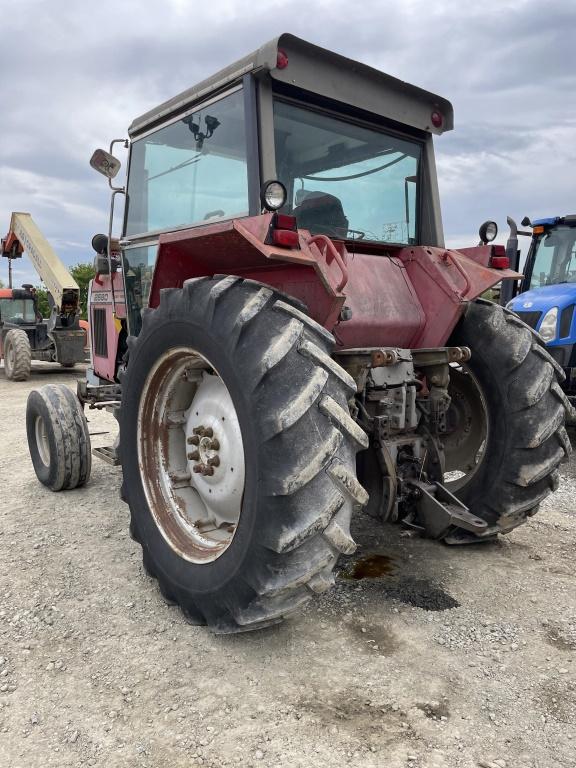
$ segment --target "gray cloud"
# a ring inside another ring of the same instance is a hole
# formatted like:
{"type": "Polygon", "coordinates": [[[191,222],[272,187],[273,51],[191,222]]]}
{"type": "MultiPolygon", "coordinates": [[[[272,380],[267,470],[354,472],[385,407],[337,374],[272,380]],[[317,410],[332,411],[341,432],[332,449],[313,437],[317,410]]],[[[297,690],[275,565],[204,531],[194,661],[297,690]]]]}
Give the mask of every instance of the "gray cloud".
{"type": "Polygon", "coordinates": [[[3,42],[0,51],[0,229],[7,227],[11,210],[29,210],[68,264],[91,259],[91,234],[107,228],[108,186],[87,166],[91,150],[123,135],[134,117],[286,30],[434,91],[453,101],[457,129],[437,140],[437,156],[446,234],[450,243],[473,244],[480,221],[494,217],[504,226],[506,214],[552,215],[575,211],[574,190],[576,48],[573,44],[576,8],[570,0],[489,0],[475,5],[449,0],[366,0],[361,5],[342,0],[295,0],[248,6],[233,0],[203,4],[186,1],[70,3],[60,0],[0,0],[3,42]]]}

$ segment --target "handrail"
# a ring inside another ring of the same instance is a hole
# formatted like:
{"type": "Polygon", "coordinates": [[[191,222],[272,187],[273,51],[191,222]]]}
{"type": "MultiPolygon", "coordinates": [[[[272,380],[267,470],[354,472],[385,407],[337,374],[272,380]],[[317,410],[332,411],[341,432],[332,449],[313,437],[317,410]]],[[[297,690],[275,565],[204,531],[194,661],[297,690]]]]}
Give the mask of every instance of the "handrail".
{"type": "Polygon", "coordinates": [[[464,293],[461,298],[465,298],[469,291],[471,287],[469,278],[465,271],[455,257],[451,255],[449,251],[445,249],[443,256],[445,260],[449,260],[456,268],[464,280],[466,285],[464,293]]]}
{"type": "Polygon", "coordinates": [[[308,246],[312,245],[323,244],[324,246],[324,250],[320,249],[325,258],[327,263],[329,263],[326,250],[330,252],[332,259],[336,261],[340,269],[342,276],[340,283],[336,286],[336,292],[340,293],[346,285],[348,281],[348,269],[342,257],[329,237],[323,234],[318,234],[312,236],[305,241],[308,246]]]}

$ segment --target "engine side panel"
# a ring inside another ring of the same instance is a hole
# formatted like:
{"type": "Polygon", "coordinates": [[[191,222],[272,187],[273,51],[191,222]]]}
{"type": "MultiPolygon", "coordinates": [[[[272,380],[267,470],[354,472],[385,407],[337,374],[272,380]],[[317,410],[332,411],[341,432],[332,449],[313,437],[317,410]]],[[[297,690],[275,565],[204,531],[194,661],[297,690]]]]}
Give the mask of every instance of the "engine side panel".
{"type": "Polygon", "coordinates": [[[112,296],[112,282],[109,276],[103,275],[91,282],[89,298],[90,345],[92,365],[95,374],[101,378],[111,382],[115,381],[119,337],[122,327],[122,320],[125,316],[124,292],[121,273],[114,273],[113,278],[113,286],[116,305],[116,316],[114,316],[112,296]]]}

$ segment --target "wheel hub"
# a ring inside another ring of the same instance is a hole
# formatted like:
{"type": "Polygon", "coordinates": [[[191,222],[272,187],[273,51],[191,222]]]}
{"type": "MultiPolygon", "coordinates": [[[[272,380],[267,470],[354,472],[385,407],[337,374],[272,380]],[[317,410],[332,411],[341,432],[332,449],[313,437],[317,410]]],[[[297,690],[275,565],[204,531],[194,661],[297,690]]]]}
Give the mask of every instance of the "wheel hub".
{"type": "Polygon", "coordinates": [[[231,542],[240,519],[244,488],[245,468],[242,435],[234,404],[225,384],[207,360],[194,350],[180,348],[164,353],[148,376],[141,399],[138,435],[138,445],[142,481],[151,512],[161,533],[173,549],[191,562],[210,562],[222,554],[231,542]]]}
{"type": "Polygon", "coordinates": [[[50,462],[50,450],[45,421],[41,416],[37,416],[35,422],[35,434],[38,451],[41,460],[45,466],[49,466],[50,462]]]}
{"type": "Polygon", "coordinates": [[[217,525],[228,523],[236,524],[243,489],[244,459],[241,433],[235,409],[227,389],[219,377],[204,373],[188,410],[185,428],[186,444],[193,448],[187,454],[188,468],[191,474],[191,482],[209,510],[212,522],[217,525]]]}
{"type": "Polygon", "coordinates": [[[199,473],[205,475],[214,475],[214,468],[220,466],[220,459],[219,455],[220,445],[218,439],[213,437],[213,428],[202,426],[194,427],[192,436],[187,437],[187,444],[197,447],[188,452],[187,456],[188,460],[195,462],[192,468],[194,473],[199,473]]]}

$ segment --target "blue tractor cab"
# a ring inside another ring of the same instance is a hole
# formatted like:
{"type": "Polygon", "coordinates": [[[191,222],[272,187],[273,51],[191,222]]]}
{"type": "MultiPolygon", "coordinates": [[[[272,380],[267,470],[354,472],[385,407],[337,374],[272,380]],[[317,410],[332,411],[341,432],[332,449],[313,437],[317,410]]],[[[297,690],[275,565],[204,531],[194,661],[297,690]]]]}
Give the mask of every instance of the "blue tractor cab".
{"type": "Polygon", "coordinates": [[[564,388],[574,406],[576,402],[576,318],[575,314],[576,296],[576,215],[545,218],[530,222],[527,218],[521,223],[532,227],[532,236],[519,293],[505,304],[525,322],[541,334],[551,355],[565,370],[567,377],[564,388]]]}

